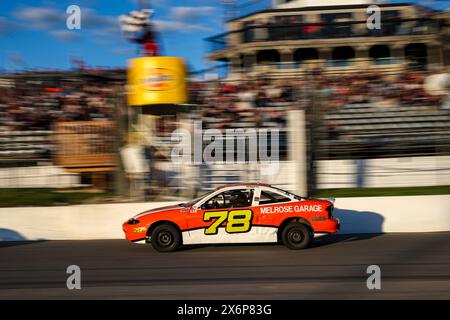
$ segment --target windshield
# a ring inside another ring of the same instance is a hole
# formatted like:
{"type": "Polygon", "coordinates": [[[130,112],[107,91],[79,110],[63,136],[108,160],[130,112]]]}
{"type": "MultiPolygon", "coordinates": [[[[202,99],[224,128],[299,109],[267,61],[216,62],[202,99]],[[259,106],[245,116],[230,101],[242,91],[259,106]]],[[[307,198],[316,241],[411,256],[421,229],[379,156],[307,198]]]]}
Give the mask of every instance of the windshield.
{"type": "Polygon", "coordinates": [[[277,190],[290,197],[292,197],[298,200],[307,199],[304,197],[302,197],[294,194],[288,191],[281,189],[277,187],[273,187],[272,185],[272,188],[277,190]]]}
{"type": "Polygon", "coordinates": [[[217,190],[213,190],[213,191],[208,192],[199,197],[188,202],[183,203],[179,204],[179,206],[186,207],[192,206],[193,205],[205,197],[210,195],[211,194],[217,190]]]}

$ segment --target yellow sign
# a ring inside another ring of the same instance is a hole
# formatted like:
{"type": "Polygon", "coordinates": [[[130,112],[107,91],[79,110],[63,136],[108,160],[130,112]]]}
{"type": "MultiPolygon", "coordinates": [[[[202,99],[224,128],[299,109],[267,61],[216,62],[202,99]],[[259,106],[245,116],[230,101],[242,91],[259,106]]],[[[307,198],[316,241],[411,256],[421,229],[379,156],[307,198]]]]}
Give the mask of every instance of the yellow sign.
{"type": "Polygon", "coordinates": [[[143,57],[130,60],[128,70],[128,104],[131,106],[138,106],[160,104],[182,104],[187,102],[187,94],[186,71],[183,59],[176,57],[143,57]]]}

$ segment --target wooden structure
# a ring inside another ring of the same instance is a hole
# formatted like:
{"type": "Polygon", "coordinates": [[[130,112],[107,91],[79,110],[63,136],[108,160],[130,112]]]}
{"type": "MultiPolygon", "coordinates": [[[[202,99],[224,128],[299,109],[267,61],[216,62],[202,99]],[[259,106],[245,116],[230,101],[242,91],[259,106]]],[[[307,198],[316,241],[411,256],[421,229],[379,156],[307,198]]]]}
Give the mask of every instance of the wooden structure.
{"type": "Polygon", "coordinates": [[[106,178],[108,173],[114,171],[117,165],[117,155],[116,151],[117,143],[117,131],[114,121],[89,121],[61,122],[54,124],[54,133],[55,149],[54,158],[55,164],[63,167],[69,172],[84,173],[88,173],[91,177],[93,185],[102,189],[106,189],[106,178]]]}

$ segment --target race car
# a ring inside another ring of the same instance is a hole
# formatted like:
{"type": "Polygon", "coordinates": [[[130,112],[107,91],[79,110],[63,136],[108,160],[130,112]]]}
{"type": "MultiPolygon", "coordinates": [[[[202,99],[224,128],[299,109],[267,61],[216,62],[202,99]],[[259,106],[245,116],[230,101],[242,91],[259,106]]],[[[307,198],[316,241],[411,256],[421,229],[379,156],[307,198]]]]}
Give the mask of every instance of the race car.
{"type": "Polygon", "coordinates": [[[315,233],[336,233],[340,227],[339,219],[333,217],[334,201],[305,198],[267,184],[253,183],[243,183],[223,186],[192,201],[146,211],[137,215],[123,223],[123,230],[127,240],[134,242],[145,241],[152,244],[153,248],[160,252],[174,251],[182,245],[205,244],[263,243],[280,242],[290,249],[304,249],[312,242],[315,233]]]}

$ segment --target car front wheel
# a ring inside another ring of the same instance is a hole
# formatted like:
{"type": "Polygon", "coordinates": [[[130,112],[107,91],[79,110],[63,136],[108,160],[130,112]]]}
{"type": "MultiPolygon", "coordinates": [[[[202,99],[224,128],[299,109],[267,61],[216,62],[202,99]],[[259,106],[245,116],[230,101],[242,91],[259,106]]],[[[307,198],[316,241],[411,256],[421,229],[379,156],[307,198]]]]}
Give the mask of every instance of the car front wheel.
{"type": "Polygon", "coordinates": [[[155,227],[151,234],[151,241],[153,248],[159,252],[169,252],[174,251],[180,246],[181,242],[181,237],[179,231],[173,226],[169,224],[162,224],[155,227]]]}
{"type": "Polygon", "coordinates": [[[291,222],[283,229],[282,234],[282,241],[285,246],[290,249],[295,250],[304,249],[309,245],[313,238],[313,234],[311,230],[305,225],[301,223],[295,222],[291,222]]]}

